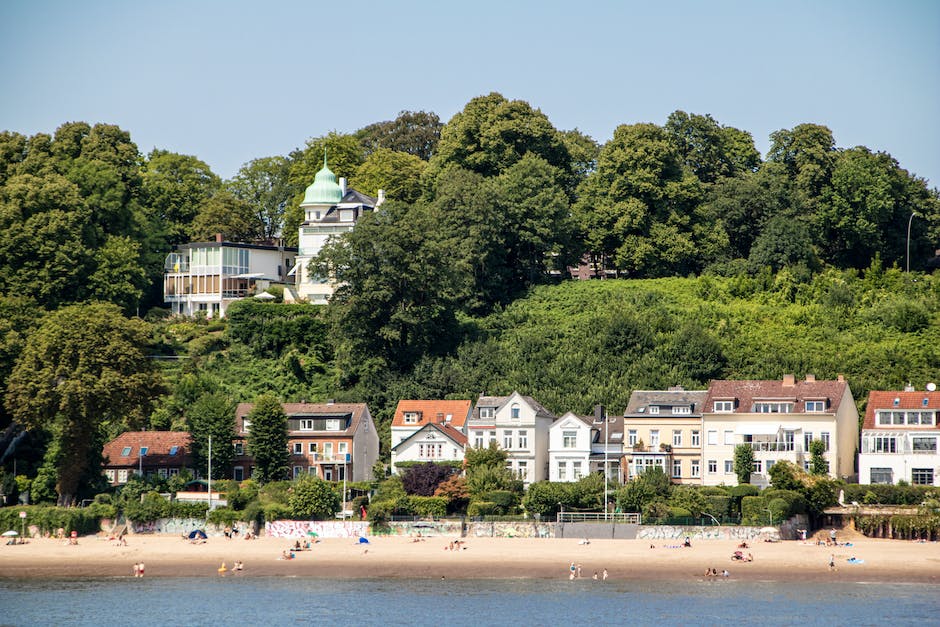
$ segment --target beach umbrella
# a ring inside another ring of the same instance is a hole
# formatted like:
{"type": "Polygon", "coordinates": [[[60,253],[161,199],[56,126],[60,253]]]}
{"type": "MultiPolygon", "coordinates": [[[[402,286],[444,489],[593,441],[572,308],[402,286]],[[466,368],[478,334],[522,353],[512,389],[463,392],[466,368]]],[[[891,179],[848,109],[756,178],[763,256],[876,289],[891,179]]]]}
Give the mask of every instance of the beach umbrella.
{"type": "Polygon", "coordinates": [[[5,532],[1,535],[4,537],[14,537],[20,535],[14,530],[10,530],[5,532]]]}
{"type": "Polygon", "coordinates": [[[307,531],[306,534],[307,536],[314,537],[318,537],[318,533],[314,531],[307,531]]]}

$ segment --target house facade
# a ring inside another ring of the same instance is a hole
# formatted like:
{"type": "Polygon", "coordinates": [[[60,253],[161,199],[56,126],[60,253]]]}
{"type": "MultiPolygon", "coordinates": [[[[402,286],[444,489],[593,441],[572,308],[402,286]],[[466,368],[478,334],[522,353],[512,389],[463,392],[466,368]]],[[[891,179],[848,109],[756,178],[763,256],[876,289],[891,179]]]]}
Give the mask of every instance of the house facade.
{"type": "Polygon", "coordinates": [[[548,478],[548,448],[549,430],[556,417],[533,398],[514,393],[504,397],[479,396],[467,426],[468,446],[487,447],[493,441],[508,453],[507,467],[514,477],[523,481],[526,486],[548,478]]]}
{"type": "Polygon", "coordinates": [[[690,391],[678,386],[661,391],[634,391],[624,412],[623,420],[624,442],[624,458],[628,479],[632,479],[647,469],[655,466],[660,468],[676,484],[702,484],[702,413],[708,391],[690,391]]]}
{"type": "Polygon", "coordinates": [[[247,244],[222,241],[221,235],[215,241],[182,244],[166,257],[164,268],[164,301],[175,315],[190,316],[202,311],[207,317],[224,317],[227,308],[232,302],[261,293],[273,284],[283,284],[288,280],[287,273],[296,259],[297,249],[281,246],[247,244]]]}
{"type": "Polygon", "coordinates": [[[287,292],[286,299],[309,302],[313,304],[326,304],[336,289],[336,283],[332,278],[311,272],[308,266],[311,259],[318,254],[329,239],[351,231],[362,216],[376,209],[384,201],[384,193],[380,189],[378,200],[352,189],[347,190],[345,178],[338,179],[328,167],[324,154],[324,166],[315,176],[314,182],[307,188],[300,206],[304,213],[304,220],[299,228],[299,248],[295,266],[290,272],[294,279],[292,289],[287,292]]]}
{"type": "MultiPolygon", "coordinates": [[[[372,478],[372,469],[379,456],[379,438],[367,404],[360,403],[284,403],[282,407],[288,419],[288,446],[290,454],[291,477],[296,478],[304,474],[310,474],[329,481],[365,481],[372,478]]],[[[233,465],[233,478],[238,481],[251,477],[254,461],[247,455],[246,444],[251,426],[248,417],[253,407],[251,403],[240,403],[236,410],[235,459],[233,465]]]]}
{"type": "Polygon", "coordinates": [[[397,462],[462,462],[467,441],[465,429],[471,413],[472,405],[471,400],[400,400],[390,427],[391,437],[391,473],[398,474],[397,462]]]}
{"type": "Polygon", "coordinates": [[[768,470],[778,461],[786,460],[805,468],[809,465],[809,445],[814,439],[824,442],[830,477],[856,481],[856,454],[859,431],[858,413],[848,384],[840,374],[837,380],[817,381],[812,374],[799,381],[792,375],[785,375],[782,380],[724,380],[710,382],[702,417],[702,484],[707,485],[737,485],[737,478],[734,472],[734,448],[741,443],[753,448],[755,464],[750,483],[763,487],[769,484],[768,470]]]}
{"type": "Polygon", "coordinates": [[[940,411],[940,393],[933,384],[928,384],[928,391],[918,391],[911,388],[901,391],[872,391],[869,395],[862,431],[859,459],[859,484],[896,484],[902,480],[915,485],[940,486],[940,460],[938,415],[940,411]]]}
{"type": "Polygon", "coordinates": [[[112,486],[123,485],[132,477],[138,475],[148,476],[157,475],[165,479],[178,475],[183,470],[192,470],[193,462],[190,449],[191,438],[189,432],[157,431],[134,431],[124,433],[107,443],[102,449],[104,473],[112,486]]]}
{"type": "Polygon", "coordinates": [[[597,405],[592,416],[585,417],[569,412],[553,422],[549,431],[549,470],[548,477],[549,481],[574,482],[591,473],[605,474],[609,481],[623,483],[622,461],[623,455],[623,421],[621,417],[608,415],[603,406],[597,405]]]}

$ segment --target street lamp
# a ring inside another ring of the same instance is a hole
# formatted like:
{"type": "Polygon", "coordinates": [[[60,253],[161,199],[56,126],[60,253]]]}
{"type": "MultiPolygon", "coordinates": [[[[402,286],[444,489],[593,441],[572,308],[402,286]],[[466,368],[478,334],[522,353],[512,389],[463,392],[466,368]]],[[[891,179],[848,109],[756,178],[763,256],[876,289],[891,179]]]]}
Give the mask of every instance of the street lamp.
{"type": "Polygon", "coordinates": [[[765,512],[766,510],[769,514],[770,518],[770,526],[773,526],[773,513],[772,509],[768,508],[765,508],[765,512]]]}
{"type": "Polygon", "coordinates": [[[906,259],[906,272],[909,273],[910,269],[910,247],[911,227],[913,218],[920,215],[916,211],[911,213],[908,223],[907,232],[906,259]]]}

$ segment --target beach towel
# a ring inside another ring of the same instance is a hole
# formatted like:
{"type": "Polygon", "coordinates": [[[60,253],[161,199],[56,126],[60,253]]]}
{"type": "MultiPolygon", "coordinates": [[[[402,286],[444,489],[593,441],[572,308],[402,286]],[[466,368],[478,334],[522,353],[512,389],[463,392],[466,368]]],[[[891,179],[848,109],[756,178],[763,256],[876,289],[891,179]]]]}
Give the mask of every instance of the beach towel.
{"type": "Polygon", "coordinates": [[[847,559],[847,562],[853,564],[863,564],[864,560],[853,557],[847,559]]]}

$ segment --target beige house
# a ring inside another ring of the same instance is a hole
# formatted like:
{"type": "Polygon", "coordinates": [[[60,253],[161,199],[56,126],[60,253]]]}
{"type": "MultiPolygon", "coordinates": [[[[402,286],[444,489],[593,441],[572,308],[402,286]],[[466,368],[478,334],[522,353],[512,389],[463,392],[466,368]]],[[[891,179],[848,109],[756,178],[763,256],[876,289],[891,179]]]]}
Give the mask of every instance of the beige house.
{"type": "Polygon", "coordinates": [[[712,381],[709,387],[702,418],[702,484],[707,485],[734,485],[738,483],[734,470],[734,450],[737,445],[746,444],[754,450],[755,466],[750,483],[765,487],[769,482],[768,470],[778,461],[787,460],[807,469],[810,460],[809,445],[814,440],[821,440],[825,445],[830,476],[855,482],[857,475],[855,463],[859,434],[859,416],[848,384],[840,374],[837,380],[819,381],[812,374],[798,382],[793,375],[785,375],[782,380],[730,380],[712,381]]]}
{"type": "Polygon", "coordinates": [[[631,479],[650,467],[658,466],[677,484],[700,484],[702,464],[702,412],[708,391],[689,391],[679,386],[663,391],[634,391],[624,414],[624,455],[627,472],[627,479],[631,479]]]}

